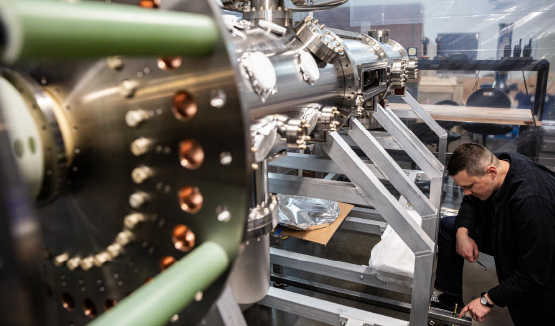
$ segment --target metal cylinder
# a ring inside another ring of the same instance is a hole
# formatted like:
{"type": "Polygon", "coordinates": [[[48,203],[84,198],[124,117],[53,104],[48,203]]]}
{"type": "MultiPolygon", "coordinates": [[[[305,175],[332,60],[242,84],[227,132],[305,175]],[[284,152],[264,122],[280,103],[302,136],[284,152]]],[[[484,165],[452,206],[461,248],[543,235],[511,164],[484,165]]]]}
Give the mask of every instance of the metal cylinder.
{"type": "Polygon", "coordinates": [[[252,7],[253,7],[257,9],[263,8],[264,9],[273,9],[284,8],[284,0],[253,0],[251,1],[252,7]]]}
{"type": "Polygon", "coordinates": [[[342,70],[336,65],[321,63],[319,67],[319,79],[312,84],[304,80],[299,69],[299,56],[304,47],[302,43],[294,38],[295,34],[288,34],[281,39],[269,34],[262,29],[249,34],[249,42],[239,39],[234,39],[238,52],[258,50],[268,55],[276,72],[277,82],[277,93],[269,96],[263,103],[247,84],[240,88],[242,98],[250,113],[252,119],[258,119],[274,114],[287,114],[289,117],[291,112],[306,108],[307,103],[316,103],[326,106],[332,106],[341,103],[344,95],[342,70]],[[256,48],[255,44],[265,45],[256,48]]]}
{"type": "Polygon", "coordinates": [[[197,14],[147,9],[126,5],[100,3],[87,1],[74,3],[47,1],[1,1],[0,6],[0,25],[3,42],[0,46],[1,50],[1,59],[4,63],[11,64],[21,59],[60,58],[85,58],[115,55],[138,56],[175,56],[206,55],[212,51],[218,38],[218,28],[211,18],[197,14]]]}
{"type": "Polygon", "coordinates": [[[268,199],[268,188],[269,190],[267,173],[268,171],[268,163],[266,159],[258,163],[258,168],[254,172],[255,176],[254,181],[255,179],[255,197],[254,195],[255,202],[253,206],[254,207],[265,204],[268,199]]]}
{"type": "Polygon", "coordinates": [[[269,242],[270,234],[265,234],[256,239],[245,242],[243,245],[242,251],[236,260],[230,276],[229,282],[237,301],[240,305],[242,310],[245,310],[253,304],[261,300],[267,293],[270,286],[270,255],[269,250],[270,246],[269,242]]]}
{"type": "Polygon", "coordinates": [[[212,242],[205,242],[178,262],[157,276],[150,282],[144,285],[131,295],[120,302],[108,312],[101,315],[89,325],[96,326],[147,326],[166,325],[173,315],[183,310],[189,303],[193,301],[198,292],[204,291],[215,281],[219,278],[229,265],[229,258],[221,246],[212,242]]]}

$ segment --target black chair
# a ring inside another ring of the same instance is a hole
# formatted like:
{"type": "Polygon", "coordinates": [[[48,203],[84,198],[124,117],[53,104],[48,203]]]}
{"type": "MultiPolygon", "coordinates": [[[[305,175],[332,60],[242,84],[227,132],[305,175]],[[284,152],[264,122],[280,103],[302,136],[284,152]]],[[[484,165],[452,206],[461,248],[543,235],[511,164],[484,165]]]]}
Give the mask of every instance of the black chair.
{"type": "MultiPolygon", "coordinates": [[[[491,87],[487,87],[476,91],[469,96],[466,105],[468,106],[500,108],[511,108],[511,102],[508,96],[500,90],[491,87]]],[[[466,122],[462,123],[462,127],[469,132],[482,135],[483,146],[486,147],[487,135],[503,135],[513,131],[513,125],[481,123],[471,122],[466,122]]]]}

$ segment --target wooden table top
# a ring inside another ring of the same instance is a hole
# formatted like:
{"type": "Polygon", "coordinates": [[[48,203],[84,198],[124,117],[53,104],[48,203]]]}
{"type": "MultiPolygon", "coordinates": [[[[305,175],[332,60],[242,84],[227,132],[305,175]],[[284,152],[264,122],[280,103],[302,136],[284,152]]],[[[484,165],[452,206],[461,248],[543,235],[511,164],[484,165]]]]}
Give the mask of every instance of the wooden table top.
{"type": "MultiPolygon", "coordinates": [[[[505,109],[481,107],[454,106],[446,105],[440,105],[420,104],[435,120],[447,121],[470,122],[476,122],[500,124],[521,125],[533,126],[534,123],[531,111],[524,109],[505,109]]],[[[389,103],[389,106],[399,118],[418,118],[408,105],[404,103],[389,103]]],[[[541,127],[541,121],[536,120],[536,125],[541,127]]]]}

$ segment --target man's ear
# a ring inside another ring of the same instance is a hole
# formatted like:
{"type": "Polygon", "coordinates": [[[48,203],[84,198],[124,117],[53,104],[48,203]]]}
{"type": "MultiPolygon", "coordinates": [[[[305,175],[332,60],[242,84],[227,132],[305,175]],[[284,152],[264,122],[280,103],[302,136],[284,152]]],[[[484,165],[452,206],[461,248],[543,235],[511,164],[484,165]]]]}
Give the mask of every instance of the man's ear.
{"type": "Polygon", "coordinates": [[[489,165],[486,170],[487,175],[493,177],[491,178],[495,178],[497,174],[497,168],[493,165],[489,165]]]}

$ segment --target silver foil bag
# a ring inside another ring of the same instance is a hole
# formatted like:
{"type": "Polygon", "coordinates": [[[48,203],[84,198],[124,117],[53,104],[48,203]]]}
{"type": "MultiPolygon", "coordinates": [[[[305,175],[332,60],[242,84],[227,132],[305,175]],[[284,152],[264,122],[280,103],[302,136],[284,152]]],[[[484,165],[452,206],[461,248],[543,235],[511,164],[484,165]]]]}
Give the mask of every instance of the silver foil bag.
{"type": "Polygon", "coordinates": [[[323,228],[334,222],[340,213],[340,210],[337,202],[328,200],[299,196],[277,195],[278,201],[278,222],[284,226],[295,229],[308,231],[323,228]]]}

